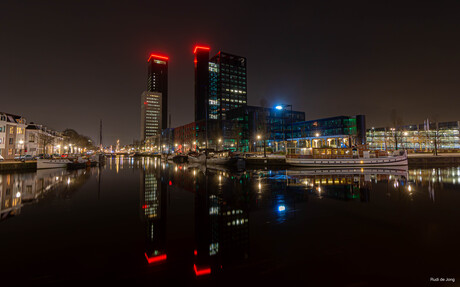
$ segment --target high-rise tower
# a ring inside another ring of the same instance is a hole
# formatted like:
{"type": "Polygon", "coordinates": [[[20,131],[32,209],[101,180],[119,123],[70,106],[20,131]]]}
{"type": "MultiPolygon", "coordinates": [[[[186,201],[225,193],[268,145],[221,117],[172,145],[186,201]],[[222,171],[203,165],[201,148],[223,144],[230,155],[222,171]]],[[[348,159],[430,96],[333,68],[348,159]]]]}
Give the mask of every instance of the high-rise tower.
{"type": "Polygon", "coordinates": [[[195,121],[205,120],[207,116],[208,97],[209,87],[209,52],[210,48],[202,46],[196,46],[194,50],[195,58],[194,63],[195,61],[195,121]]]}
{"type": "Polygon", "coordinates": [[[215,56],[210,59],[209,67],[210,77],[210,84],[209,103],[211,118],[225,120],[227,119],[226,115],[229,110],[245,106],[247,105],[247,89],[246,66],[246,58],[226,53],[220,51],[215,56]]]}
{"type": "Polygon", "coordinates": [[[168,109],[168,67],[169,57],[155,54],[151,54],[148,60],[148,73],[147,88],[147,92],[161,93],[161,129],[167,129],[168,109]]]}

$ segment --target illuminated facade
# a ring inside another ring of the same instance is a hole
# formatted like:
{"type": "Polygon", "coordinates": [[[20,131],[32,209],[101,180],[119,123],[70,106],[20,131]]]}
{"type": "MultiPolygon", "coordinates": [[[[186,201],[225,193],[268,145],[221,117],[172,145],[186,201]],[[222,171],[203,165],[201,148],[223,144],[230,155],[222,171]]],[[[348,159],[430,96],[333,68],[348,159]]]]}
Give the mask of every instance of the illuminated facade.
{"type": "Polygon", "coordinates": [[[450,151],[460,149],[460,121],[444,122],[437,123],[425,121],[423,124],[418,124],[402,126],[397,128],[393,128],[385,127],[368,129],[366,134],[368,143],[370,149],[385,150],[406,149],[420,152],[427,151],[433,151],[434,149],[450,151]]]}
{"type": "Polygon", "coordinates": [[[169,57],[159,55],[151,54],[148,60],[148,70],[147,91],[152,93],[161,94],[161,114],[160,128],[163,129],[167,128],[168,108],[168,67],[169,57]]]}
{"type": "Polygon", "coordinates": [[[163,97],[161,93],[151,92],[143,92],[141,96],[141,140],[144,141],[150,138],[154,138],[161,134],[162,127],[163,123],[162,108],[162,101],[163,97]]]}
{"type": "Polygon", "coordinates": [[[210,85],[209,92],[209,111],[210,119],[216,119],[227,120],[227,111],[246,106],[247,102],[247,89],[246,66],[246,58],[226,53],[220,51],[215,56],[210,59],[209,68],[210,77],[209,84],[210,85]]]}
{"type": "Polygon", "coordinates": [[[5,113],[0,113],[0,155],[5,159],[14,159],[14,157],[19,155],[23,155],[25,150],[25,137],[26,119],[21,116],[5,113]]]}
{"type": "Polygon", "coordinates": [[[195,149],[194,148],[196,139],[195,126],[195,122],[193,122],[188,124],[174,128],[174,141],[175,147],[177,144],[177,151],[183,153],[188,152],[195,149]]]}
{"type": "Polygon", "coordinates": [[[25,130],[25,154],[35,156],[42,154],[62,154],[64,150],[64,140],[63,135],[59,132],[51,130],[41,125],[33,123],[30,123],[25,130]]]}
{"type": "Polygon", "coordinates": [[[302,147],[314,147],[318,148],[323,147],[341,148],[367,144],[366,143],[366,124],[364,115],[358,115],[354,116],[340,116],[293,123],[293,130],[292,137],[286,132],[286,137],[296,145],[302,147]]]}
{"type": "Polygon", "coordinates": [[[303,147],[349,147],[353,145],[365,144],[365,115],[349,116],[342,116],[305,121],[305,113],[300,111],[293,111],[284,109],[280,110],[275,108],[267,108],[252,106],[236,109],[229,112],[229,119],[234,120],[243,127],[242,132],[243,136],[247,138],[250,144],[249,150],[254,151],[263,151],[263,140],[266,140],[266,148],[270,151],[275,151],[284,150],[284,143],[293,144],[303,147]]]}

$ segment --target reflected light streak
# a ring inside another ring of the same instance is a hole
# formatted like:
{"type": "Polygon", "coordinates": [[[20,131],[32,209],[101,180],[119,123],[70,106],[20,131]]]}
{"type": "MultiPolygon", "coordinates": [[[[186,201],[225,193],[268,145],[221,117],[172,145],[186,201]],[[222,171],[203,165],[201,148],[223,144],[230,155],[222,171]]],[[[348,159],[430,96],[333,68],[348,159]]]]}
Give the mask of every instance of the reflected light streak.
{"type": "Polygon", "coordinates": [[[165,254],[160,255],[152,257],[149,258],[147,254],[145,252],[145,256],[149,264],[151,264],[157,262],[163,261],[167,259],[167,255],[165,254]]]}
{"type": "Polygon", "coordinates": [[[211,268],[209,268],[209,267],[198,270],[196,264],[194,264],[194,269],[196,276],[206,275],[211,273],[211,268]]]}

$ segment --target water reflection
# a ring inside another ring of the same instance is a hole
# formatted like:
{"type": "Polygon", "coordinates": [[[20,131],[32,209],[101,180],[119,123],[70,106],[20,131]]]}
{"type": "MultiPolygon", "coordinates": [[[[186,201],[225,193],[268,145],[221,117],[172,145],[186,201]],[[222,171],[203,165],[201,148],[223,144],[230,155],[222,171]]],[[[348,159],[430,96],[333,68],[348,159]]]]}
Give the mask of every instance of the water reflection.
{"type": "MultiPolygon", "coordinates": [[[[145,231],[146,245],[145,256],[149,264],[163,262],[167,259],[166,244],[167,208],[167,200],[168,192],[166,183],[164,182],[169,180],[164,171],[157,169],[146,164],[141,171],[140,179],[141,179],[140,187],[141,197],[141,208],[140,208],[143,220],[145,224],[145,231]]],[[[151,159],[147,159],[148,163],[151,159]]]]}
{"type": "Polygon", "coordinates": [[[2,221],[20,214],[23,207],[29,204],[36,203],[53,191],[58,190],[57,197],[62,198],[70,198],[75,191],[87,180],[90,178],[91,171],[86,169],[69,171],[65,169],[49,169],[47,170],[39,170],[33,173],[16,173],[0,174],[0,220],[2,221]]]}
{"type": "MultiPolygon", "coordinates": [[[[243,277],[260,278],[271,272],[284,275],[290,272],[306,272],[304,267],[308,265],[310,274],[328,275],[329,270],[321,269],[331,262],[339,264],[346,253],[360,258],[343,267],[342,276],[350,276],[352,266],[365,262],[380,264],[378,260],[372,261],[375,251],[380,259],[387,255],[374,246],[384,245],[400,254],[412,247],[410,255],[415,256],[418,251],[445,245],[443,239],[451,238],[458,199],[459,168],[413,169],[346,169],[324,170],[291,169],[285,170],[248,170],[237,171],[211,166],[182,164],[178,165],[152,158],[111,157],[102,169],[69,171],[63,170],[46,170],[33,173],[0,175],[1,213],[3,220],[19,214],[24,206],[40,203],[42,211],[49,208],[48,202],[40,200],[52,194],[59,198],[74,200],[76,204],[68,211],[73,223],[84,231],[84,236],[78,231],[83,247],[91,246],[94,238],[102,238],[98,243],[119,248],[112,267],[126,270],[130,265],[146,283],[153,278],[183,276],[186,280],[232,282],[243,277]],[[103,189],[103,201],[92,202],[95,188],[103,189]],[[93,183],[80,188],[92,176],[99,176],[98,184],[93,183]],[[80,201],[75,201],[74,192],[83,191],[90,195],[79,197],[80,201]],[[416,243],[409,247],[399,242],[400,238],[416,243]],[[106,214],[117,219],[107,226],[106,214]],[[305,248],[311,241],[315,237],[315,248],[305,248]],[[103,236],[119,229],[117,236],[103,236]],[[101,177],[106,178],[101,185],[101,177]],[[373,240],[360,240],[369,237],[373,240]]],[[[113,248],[98,248],[85,253],[95,260],[113,255],[113,248]]],[[[423,264],[440,261],[434,252],[423,264]]],[[[378,266],[401,261],[398,256],[399,261],[391,258],[378,266]]],[[[3,225],[5,230],[14,225],[12,220],[3,225]]],[[[78,258],[79,254],[73,254],[78,260],[72,262],[86,262],[86,258],[78,258]]],[[[22,218],[34,214],[23,212],[22,218]]],[[[44,226],[49,223],[45,220],[40,222],[44,226]]],[[[448,242],[446,248],[455,246],[448,242]]],[[[47,218],[51,225],[54,219],[47,218]]]]}

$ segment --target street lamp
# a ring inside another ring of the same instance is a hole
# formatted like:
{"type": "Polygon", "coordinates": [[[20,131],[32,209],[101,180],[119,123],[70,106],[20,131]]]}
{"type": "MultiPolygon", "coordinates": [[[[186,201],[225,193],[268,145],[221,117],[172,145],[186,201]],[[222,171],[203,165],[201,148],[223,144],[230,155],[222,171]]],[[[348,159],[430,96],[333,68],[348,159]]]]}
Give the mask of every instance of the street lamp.
{"type": "MultiPolygon", "coordinates": [[[[291,126],[291,141],[293,141],[293,117],[292,108],[292,104],[282,104],[284,105],[279,105],[275,106],[275,109],[285,112],[283,111],[288,107],[290,107],[291,126]]],[[[283,127],[283,140],[285,148],[285,153],[287,154],[286,142],[285,138],[284,125],[285,124],[283,121],[282,129],[283,127]]],[[[284,120],[284,116],[283,115],[283,120],[284,120]]]]}

